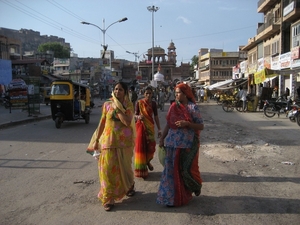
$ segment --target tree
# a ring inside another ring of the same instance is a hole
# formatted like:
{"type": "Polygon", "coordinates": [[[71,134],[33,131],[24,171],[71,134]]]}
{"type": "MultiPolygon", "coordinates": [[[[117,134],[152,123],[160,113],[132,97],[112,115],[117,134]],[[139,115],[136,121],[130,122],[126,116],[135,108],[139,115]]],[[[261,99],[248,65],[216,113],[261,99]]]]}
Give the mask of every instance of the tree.
{"type": "Polygon", "coordinates": [[[198,63],[199,57],[195,55],[194,55],[191,60],[192,62],[191,63],[191,67],[193,71],[194,69],[194,68],[197,64],[198,66],[198,63]]]}
{"type": "Polygon", "coordinates": [[[43,53],[49,51],[53,51],[54,53],[54,57],[57,58],[70,58],[70,49],[64,46],[57,42],[49,42],[39,45],[38,49],[38,53],[39,52],[43,53]]]}

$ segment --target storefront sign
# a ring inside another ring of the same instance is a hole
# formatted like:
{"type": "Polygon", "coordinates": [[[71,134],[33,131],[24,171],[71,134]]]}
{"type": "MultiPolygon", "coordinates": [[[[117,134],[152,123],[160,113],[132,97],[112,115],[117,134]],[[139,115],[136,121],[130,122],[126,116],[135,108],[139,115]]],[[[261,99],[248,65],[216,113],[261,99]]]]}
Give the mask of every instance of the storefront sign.
{"type": "Polygon", "coordinates": [[[279,57],[280,65],[280,69],[289,68],[291,67],[291,52],[286,53],[282,54],[279,57]]]}
{"type": "Polygon", "coordinates": [[[299,59],[300,55],[300,47],[298,46],[296,47],[295,47],[291,49],[291,59],[296,60],[294,59],[299,59]]]}
{"type": "Polygon", "coordinates": [[[258,71],[260,71],[264,69],[264,58],[261,58],[257,60],[258,65],[257,70],[258,71]]]}
{"type": "Polygon", "coordinates": [[[283,9],[283,15],[284,17],[288,15],[288,14],[294,10],[294,1],[292,2],[283,9]]]}
{"type": "Polygon", "coordinates": [[[279,70],[280,69],[279,56],[275,56],[277,57],[272,57],[271,62],[271,69],[274,70],[279,70]]]}
{"type": "Polygon", "coordinates": [[[295,59],[297,60],[293,60],[291,64],[291,68],[293,69],[299,67],[300,69],[300,59],[295,59]]]}
{"type": "Polygon", "coordinates": [[[241,73],[245,73],[246,72],[247,62],[248,61],[242,61],[240,64],[240,71],[241,73]]]}

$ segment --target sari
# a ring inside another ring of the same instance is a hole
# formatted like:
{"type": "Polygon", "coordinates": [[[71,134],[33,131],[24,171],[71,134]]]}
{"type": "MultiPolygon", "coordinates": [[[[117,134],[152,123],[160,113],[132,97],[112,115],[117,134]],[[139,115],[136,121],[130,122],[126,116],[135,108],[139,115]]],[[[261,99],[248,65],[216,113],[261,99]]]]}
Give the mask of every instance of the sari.
{"type": "Polygon", "coordinates": [[[133,117],[133,105],[127,96],[123,104],[119,102],[117,98],[112,94],[113,97],[104,103],[102,109],[102,115],[99,124],[92,137],[86,151],[91,154],[97,149],[93,149],[93,145],[97,140],[101,149],[100,152],[98,163],[100,186],[98,197],[101,201],[103,205],[117,200],[121,200],[132,187],[134,183],[134,176],[132,166],[132,162],[135,131],[133,118],[130,127],[123,124],[118,117],[117,110],[119,110],[133,117]],[[104,129],[98,141],[100,125],[104,125],[104,129]]]}
{"type": "Polygon", "coordinates": [[[147,164],[153,159],[155,151],[156,144],[154,130],[154,124],[153,113],[154,115],[153,106],[153,101],[149,102],[144,99],[140,99],[138,103],[139,114],[143,115],[145,117],[143,119],[136,122],[136,131],[135,148],[134,175],[137,177],[147,178],[148,174],[148,169],[147,164]]]}
{"type": "Polygon", "coordinates": [[[165,140],[166,141],[165,146],[166,151],[165,166],[162,174],[156,201],[158,204],[176,206],[186,205],[192,198],[192,193],[201,193],[202,181],[198,164],[200,141],[199,143],[200,131],[187,128],[179,128],[175,125],[175,121],[184,120],[196,123],[203,123],[199,108],[196,104],[189,102],[187,108],[178,102],[172,104],[167,115],[167,121],[169,128],[169,130],[165,140]]]}

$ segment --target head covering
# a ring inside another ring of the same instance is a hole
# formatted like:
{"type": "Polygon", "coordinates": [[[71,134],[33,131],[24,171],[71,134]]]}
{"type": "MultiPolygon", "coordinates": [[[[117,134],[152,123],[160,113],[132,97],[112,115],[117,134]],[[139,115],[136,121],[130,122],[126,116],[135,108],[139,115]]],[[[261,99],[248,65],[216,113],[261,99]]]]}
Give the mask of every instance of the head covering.
{"type": "Polygon", "coordinates": [[[175,88],[178,88],[187,96],[188,100],[193,102],[194,104],[195,102],[195,98],[192,90],[188,85],[184,83],[182,83],[178,84],[175,88]]]}
{"type": "MultiPolygon", "coordinates": [[[[125,113],[126,110],[122,104],[116,97],[113,91],[112,93],[112,98],[117,108],[124,113],[125,113]]],[[[129,99],[129,95],[130,94],[126,93],[124,99],[127,106],[130,107],[134,114],[134,112],[133,105],[131,101],[129,99]]],[[[132,129],[133,133],[133,143],[134,141],[136,136],[136,132],[135,123],[134,116],[131,121],[131,125],[130,125],[132,129]]]]}

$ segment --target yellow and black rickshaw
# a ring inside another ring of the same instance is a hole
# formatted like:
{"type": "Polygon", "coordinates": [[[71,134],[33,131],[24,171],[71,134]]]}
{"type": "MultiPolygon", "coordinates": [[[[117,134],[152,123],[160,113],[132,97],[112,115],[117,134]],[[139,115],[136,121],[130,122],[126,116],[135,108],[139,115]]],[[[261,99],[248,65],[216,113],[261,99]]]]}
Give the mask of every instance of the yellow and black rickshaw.
{"type": "Polygon", "coordinates": [[[89,86],[68,80],[56,80],[52,82],[51,86],[50,99],[52,119],[55,121],[56,128],[60,128],[62,123],[65,121],[73,121],[81,119],[85,120],[85,123],[88,124],[90,119],[91,105],[90,107],[91,101],[91,95],[89,86]]]}

